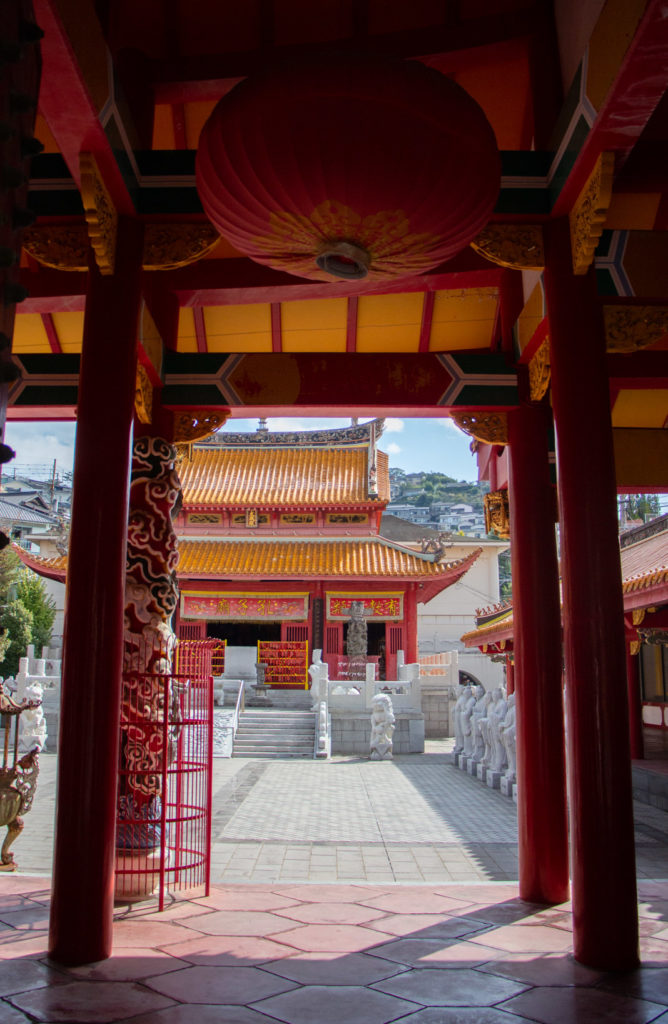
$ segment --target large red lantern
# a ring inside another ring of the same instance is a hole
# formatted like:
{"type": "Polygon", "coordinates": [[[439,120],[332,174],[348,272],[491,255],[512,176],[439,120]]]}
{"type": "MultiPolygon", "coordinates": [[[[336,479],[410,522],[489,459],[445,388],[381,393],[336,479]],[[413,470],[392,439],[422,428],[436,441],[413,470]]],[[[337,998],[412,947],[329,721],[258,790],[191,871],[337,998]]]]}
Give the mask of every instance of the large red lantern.
{"type": "Polygon", "coordinates": [[[488,221],[499,191],[500,160],[493,132],[480,107],[461,87],[438,72],[415,61],[343,58],[292,66],[243,81],[219,102],[203,129],[197,157],[197,187],[206,214],[224,237],[255,261],[303,277],[319,280],[364,278],[380,281],[425,271],[447,260],[467,245],[488,221]]]}

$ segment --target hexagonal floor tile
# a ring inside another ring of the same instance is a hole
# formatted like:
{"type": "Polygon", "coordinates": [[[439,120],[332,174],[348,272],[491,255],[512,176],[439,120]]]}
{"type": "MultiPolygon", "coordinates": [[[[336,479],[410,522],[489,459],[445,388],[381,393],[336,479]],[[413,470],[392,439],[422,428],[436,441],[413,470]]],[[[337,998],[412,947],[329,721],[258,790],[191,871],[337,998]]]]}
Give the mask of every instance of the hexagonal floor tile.
{"type": "Polygon", "coordinates": [[[276,888],[276,892],[285,897],[306,902],[343,902],[347,903],[364,902],[388,892],[387,888],[382,888],[360,885],[332,884],[303,884],[301,885],[276,888]]]}
{"type": "Polygon", "coordinates": [[[366,950],[382,941],[382,933],[361,926],[345,925],[306,925],[283,933],[280,935],[281,942],[299,949],[309,952],[327,951],[332,952],[357,952],[366,950]]]}
{"type": "Polygon", "coordinates": [[[170,955],[188,961],[189,964],[207,966],[223,966],[250,967],[294,955],[294,948],[257,936],[222,936],[200,935],[181,943],[171,944],[166,947],[170,955]]]}
{"type": "Polygon", "coordinates": [[[473,968],[497,959],[503,955],[501,951],[464,941],[451,943],[441,940],[409,939],[396,940],[377,947],[369,952],[373,956],[416,967],[429,967],[444,968],[465,966],[473,968]]]}
{"type": "Polygon", "coordinates": [[[627,1024],[644,1024],[655,1019],[666,1007],[661,1004],[632,998],[594,989],[571,987],[558,988],[542,987],[526,992],[503,1003],[500,1008],[517,1013],[541,1024],[562,1024],[566,1021],[576,1021],[580,1024],[598,1024],[602,1021],[618,1021],[627,1024]]]}
{"type": "Polygon", "coordinates": [[[382,896],[363,901],[365,905],[396,914],[437,914],[444,913],[448,914],[454,911],[464,912],[471,902],[440,895],[427,890],[406,892],[402,890],[394,893],[387,893],[382,896]]]}
{"type": "Polygon", "coordinates": [[[368,989],[353,986],[334,988],[315,986],[307,986],[286,994],[253,1004],[256,1009],[289,1024],[333,1024],[383,1024],[401,1017],[416,1008],[416,1004],[368,989]]]}
{"type": "Polygon", "coordinates": [[[377,928],[384,932],[398,936],[412,936],[419,939],[454,939],[477,932],[489,927],[487,922],[468,917],[457,917],[451,918],[438,915],[416,914],[390,914],[368,926],[373,929],[377,928]]]}
{"type": "Polygon", "coordinates": [[[217,1003],[234,1004],[245,1004],[296,988],[294,983],[255,968],[218,967],[206,966],[194,966],[175,973],[146,979],[144,983],[152,989],[181,1002],[213,1004],[217,1003]]]}
{"type": "Polygon", "coordinates": [[[270,890],[264,891],[247,891],[241,887],[233,890],[217,891],[207,899],[207,906],[213,907],[220,910],[235,911],[271,911],[299,905],[299,900],[291,899],[270,890]]]}
{"type": "Polygon", "coordinates": [[[47,1021],[56,1024],[76,1024],[81,1021],[90,1024],[115,1024],[146,1011],[155,1010],[171,1005],[172,1000],[133,983],[77,981],[61,985],[38,989],[11,997],[11,1003],[38,1021],[47,1021]]]}
{"type": "Polygon", "coordinates": [[[5,996],[49,985],[56,985],[66,981],[66,977],[36,960],[26,959],[22,960],[17,959],[12,961],[6,960],[0,962],[0,996],[5,996]]]}
{"type": "Polygon", "coordinates": [[[386,961],[361,953],[332,953],[321,952],[298,954],[271,964],[265,964],[263,969],[303,985],[368,985],[392,976],[406,969],[403,965],[386,961]]]}
{"type": "Polygon", "coordinates": [[[486,964],[483,970],[489,973],[519,981],[528,985],[543,986],[595,986],[607,976],[605,972],[594,970],[578,963],[569,956],[561,954],[549,954],[524,953],[522,954],[506,954],[486,964]]]}
{"type": "Polygon", "coordinates": [[[131,981],[174,971],[190,966],[188,961],[149,948],[125,947],[115,947],[113,954],[110,958],[99,962],[68,968],[67,975],[97,981],[131,981]]]}
{"type": "Polygon", "coordinates": [[[572,936],[570,932],[557,927],[522,925],[509,925],[487,931],[480,936],[476,935],[471,936],[468,941],[481,943],[487,946],[513,952],[566,952],[572,948],[572,936]]]}
{"type": "Polygon", "coordinates": [[[277,911],[277,914],[288,919],[294,920],[309,924],[362,924],[386,917],[384,911],[350,903],[332,902],[326,903],[298,904],[289,909],[277,911]]]}
{"type": "Polygon", "coordinates": [[[441,970],[433,969],[415,969],[378,983],[374,984],[373,988],[403,998],[412,1000],[426,1006],[489,1006],[523,992],[527,987],[518,983],[491,975],[486,975],[474,970],[454,968],[441,970]]]}
{"type": "MultiPolygon", "coordinates": [[[[260,911],[225,911],[221,910],[193,919],[192,930],[211,935],[269,936],[290,929],[294,923],[274,914],[260,911]]],[[[189,934],[182,930],[179,936],[182,940],[189,934]]],[[[187,921],[183,921],[184,928],[188,927],[187,921]]]]}

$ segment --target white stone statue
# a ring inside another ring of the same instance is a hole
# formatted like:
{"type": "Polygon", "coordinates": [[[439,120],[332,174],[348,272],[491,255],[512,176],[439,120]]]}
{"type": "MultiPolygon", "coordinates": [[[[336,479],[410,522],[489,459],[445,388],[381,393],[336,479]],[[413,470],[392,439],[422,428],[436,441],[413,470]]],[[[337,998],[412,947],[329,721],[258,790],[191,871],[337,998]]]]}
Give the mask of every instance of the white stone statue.
{"type": "Polygon", "coordinates": [[[472,717],[477,701],[484,691],[481,686],[477,686],[471,688],[471,695],[461,711],[461,721],[464,740],[462,754],[467,757],[472,756],[474,745],[473,723],[472,717]]]}
{"type": "Polygon", "coordinates": [[[490,766],[493,771],[498,772],[503,771],[506,765],[506,752],[501,738],[500,729],[501,724],[505,718],[507,707],[502,688],[498,686],[494,691],[494,698],[488,714],[488,727],[491,751],[490,766]]]}
{"type": "Polygon", "coordinates": [[[487,713],[492,700],[492,691],[483,691],[483,695],[479,698],[473,711],[472,719],[473,739],[473,759],[477,762],[483,762],[486,746],[484,733],[482,727],[482,722],[484,719],[486,730],[486,723],[487,713]]]}
{"type": "Polygon", "coordinates": [[[395,717],[390,697],[385,694],[377,694],[372,698],[370,749],[370,760],[387,760],[392,759],[393,737],[395,726],[395,717]]]}
{"type": "Polygon", "coordinates": [[[507,698],[507,709],[505,717],[500,726],[500,734],[502,742],[506,752],[506,757],[508,766],[506,771],[505,776],[510,782],[516,782],[516,719],[515,694],[513,693],[507,698]]]}
{"type": "Polygon", "coordinates": [[[328,697],[327,691],[328,687],[328,675],[329,667],[327,662],[323,662],[321,657],[322,651],[316,648],[313,652],[313,660],[308,670],[311,681],[311,689],[312,709],[316,711],[322,701],[327,701],[328,697]]]}
{"type": "Polygon", "coordinates": [[[471,685],[466,685],[461,692],[455,705],[453,714],[455,731],[455,740],[454,753],[458,754],[463,751],[464,743],[464,735],[461,717],[463,709],[467,704],[470,698],[472,690],[471,685]]]}
{"type": "MultiPolygon", "coordinates": [[[[19,748],[21,752],[39,751],[43,750],[46,744],[47,733],[46,724],[41,704],[38,707],[23,711],[19,718],[19,748]]],[[[23,698],[32,701],[42,701],[43,695],[43,688],[39,683],[33,682],[25,685],[23,698]]]]}

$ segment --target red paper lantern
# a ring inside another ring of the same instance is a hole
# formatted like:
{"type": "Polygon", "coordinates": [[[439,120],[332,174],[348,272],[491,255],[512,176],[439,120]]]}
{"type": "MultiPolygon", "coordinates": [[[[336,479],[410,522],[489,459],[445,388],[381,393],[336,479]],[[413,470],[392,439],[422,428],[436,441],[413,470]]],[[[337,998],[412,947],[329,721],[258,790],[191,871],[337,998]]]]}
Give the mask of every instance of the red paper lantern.
{"type": "Polygon", "coordinates": [[[286,68],[243,81],[219,102],[203,129],[197,157],[197,187],[206,214],[224,237],[255,261],[303,277],[319,280],[364,278],[380,281],[425,271],[447,260],[467,245],[488,221],[499,191],[500,160],[493,132],[480,107],[461,87],[438,72],[415,61],[340,58],[286,68]]]}

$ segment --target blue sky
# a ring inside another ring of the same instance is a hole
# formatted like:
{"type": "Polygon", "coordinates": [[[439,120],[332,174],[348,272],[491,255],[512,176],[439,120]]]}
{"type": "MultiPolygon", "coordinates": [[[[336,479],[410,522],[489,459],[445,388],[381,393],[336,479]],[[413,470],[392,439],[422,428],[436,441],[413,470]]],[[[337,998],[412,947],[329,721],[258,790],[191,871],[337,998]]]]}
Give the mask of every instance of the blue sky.
{"type": "MultiPolygon", "coordinates": [[[[403,468],[406,472],[429,471],[443,472],[456,479],[473,481],[477,479],[476,462],[469,449],[470,438],[458,429],[451,419],[388,418],[379,447],[390,455],[390,466],[403,468]]],[[[17,452],[15,460],[3,468],[3,475],[11,475],[13,465],[38,467],[52,467],[55,458],[59,472],[71,470],[73,460],[75,424],[67,422],[30,423],[7,421],[4,440],[17,452]]],[[[327,426],[345,426],[350,424],[350,419],[294,418],[269,419],[268,425],[271,430],[294,430],[321,429],[327,426]]],[[[254,431],[258,425],[258,420],[229,420],[225,429],[233,431],[254,431]]]]}

